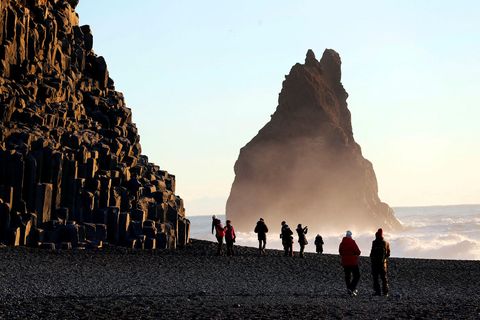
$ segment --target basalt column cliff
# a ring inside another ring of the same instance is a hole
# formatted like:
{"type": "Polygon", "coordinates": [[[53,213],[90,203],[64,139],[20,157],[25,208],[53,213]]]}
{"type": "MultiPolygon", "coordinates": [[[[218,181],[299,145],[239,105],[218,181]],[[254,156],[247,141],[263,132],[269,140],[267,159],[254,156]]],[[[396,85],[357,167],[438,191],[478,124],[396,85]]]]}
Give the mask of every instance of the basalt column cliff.
{"type": "Polygon", "coordinates": [[[394,229],[401,226],[393,214],[393,210],[379,199],[375,174],[371,163],[363,158],[360,147],[353,138],[350,113],[346,101],[348,96],[341,83],[341,63],[339,55],[335,51],[327,49],[319,62],[312,51],[308,51],[304,64],[295,64],[283,84],[279,99],[279,104],[271,119],[247,145],[241,149],[239,157],[235,165],[235,177],[226,208],[227,217],[233,220],[236,227],[241,230],[250,231],[259,217],[263,217],[272,226],[278,226],[283,219],[292,226],[301,223],[317,230],[329,230],[341,232],[347,229],[374,229],[380,227],[394,229]]]}
{"type": "Polygon", "coordinates": [[[41,246],[46,248],[99,247],[106,242],[138,248],[173,248],[185,245],[189,237],[189,222],[186,218],[182,200],[175,193],[175,177],[151,163],[142,155],[137,130],[131,118],[131,111],[124,103],[123,95],[115,90],[113,81],[109,76],[105,59],[92,51],[93,39],[89,26],[78,26],[78,16],[74,10],[79,0],[0,0],[0,242],[9,245],[41,246]]]}

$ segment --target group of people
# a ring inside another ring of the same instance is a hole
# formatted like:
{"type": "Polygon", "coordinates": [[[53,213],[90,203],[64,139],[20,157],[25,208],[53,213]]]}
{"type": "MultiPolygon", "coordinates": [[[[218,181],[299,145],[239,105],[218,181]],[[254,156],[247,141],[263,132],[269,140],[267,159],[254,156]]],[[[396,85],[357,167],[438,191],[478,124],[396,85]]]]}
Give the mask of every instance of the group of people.
{"type": "MultiPolygon", "coordinates": [[[[383,231],[380,227],[375,234],[375,239],[372,243],[370,254],[371,265],[373,281],[374,295],[383,295],[388,296],[389,288],[387,274],[388,259],[390,256],[390,247],[388,242],[383,239],[383,231]],[[380,278],[382,285],[380,286],[380,278]]],[[[360,278],[359,259],[361,252],[352,235],[352,231],[347,231],[339,246],[339,253],[341,257],[341,263],[344,269],[345,279],[348,294],[355,297],[358,293],[357,286],[360,278]]],[[[225,239],[227,250],[227,256],[234,256],[234,244],[236,237],[233,225],[230,220],[226,220],[225,228],[215,214],[212,218],[212,234],[215,232],[218,244],[217,251],[217,255],[222,255],[223,239],[225,239]]],[[[284,250],[284,256],[293,256],[293,232],[285,221],[281,221],[281,227],[280,236],[284,250]]],[[[260,255],[265,255],[266,239],[268,228],[263,218],[260,218],[255,227],[253,232],[257,233],[259,244],[259,251],[260,255]]],[[[308,232],[308,227],[298,223],[296,230],[300,248],[299,257],[304,259],[304,251],[305,247],[308,243],[306,235],[308,232]]],[[[323,239],[318,233],[315,239],[316,252],[320,254],[323,253],[323,239]]]]}
{"type": "MultiPolygon", "coordinates": [[[[293,256],[293,232],[285,221],[281,221],[281,228],[280,237],[282,240],[282,244],[284,248],[284,256],[293,256]]],[[[296,230],[298,238],[298,242],[300,247],[299,256],[300,258],[304,258],[304,251],[305,247],[308,243],[306,236],[308,230],[308,226],[302,227],[302,224],[298,224],[296,230]]],[[[318,233],[316,237],[314,243],[316,247],[316,252],[320,254],[323,253],[323,243],[324,245],[323,239],[318,233]]]]}
{"type": "MultiPolygon", "coordinates": [[[[223,255],[223,240],[225,239],[227,250],[227,255],[233,257],[234,253],[233,245],[235,241],[236,237],[233,225],[231,224],[231,220],[226,220],[226,226],[224,227],[220,220],[214,214],[212,217],[212,234],[215,234],[218,243],[217,250],[217,255],[223,255]]],[[[282,239],[282,243],[284,247],[284,256],[293,256],[293,233],[285,221],[282,220],[280,238],[282,239]]],[[[259,244],[259,255],[265,255],[266,242],[267,238],[266,235],[269,231],[267,226],[265,223],[263,218],[260,218],[255,227],[253,232],[257,233],[259,244]]],[[[309,227],[304,227],[300,224],[298,224],[296,231],[298,235],[300,250],[299,256],[304,259],[304,251],[305,247],[308,243],[306,236],[309,227]]],[[[315,239],[316,251],[318,253],[323,253],[323,245],[324,243],[322,237],[318,234],[315,239]]]]}
{"type": "MultiPolygon", "coordinates": [[[[388,242],[383,239],[383,231],[380,227],[375,234],[375,240],[373,240],[370,253],[371,269],[373,280],[374,295],[381,295],[388,296],[389,289],[387,275],[388,259],[390,256],[390,246],[388,242]],[[379,277],[382,283],[382,289],[380,285],[379,277]]],[[[352,236],[352,231],[347,231],[340,244],[339,251],[341,258],[341,262],[344,269],[346,286],[348,294],[355,297],[358,293],[357,287],[360,277],[359,265],[358,265],[361,252],[352,236]]]]}
{"type": "Polygon", "coordinates": [[[226,227],[223,226],[220,219],[219,220],[214,214],[212,217],[212,235],[215,230],[215,234],[218,244],[217,251],[217,255],[223,255],[223,239],[225,238],[226,245],[227,249],[226,256],[234,256],[234,251],[233,247],[236,240],[235,230],[230,220],[226,220],[226,227]]]}

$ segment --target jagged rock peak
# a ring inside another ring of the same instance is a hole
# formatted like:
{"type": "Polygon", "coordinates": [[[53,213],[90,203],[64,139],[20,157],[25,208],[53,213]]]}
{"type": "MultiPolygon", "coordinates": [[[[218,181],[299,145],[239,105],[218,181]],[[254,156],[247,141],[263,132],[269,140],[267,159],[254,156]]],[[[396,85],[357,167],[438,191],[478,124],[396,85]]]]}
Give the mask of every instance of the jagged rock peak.
{"type": "Polygon", "coordinates": [[[392,209],[378,198],[377,182],[371,163],[363,158],[360,147],[354,140],[351,123],[351,117],[346,100],[348,96],[341,82],[341,60],[339,54],[331,49],[326,49],[318,62],[312,49],[307,51],[305,64],[295,64],[285,78],[279,97],[277,108],[271,119],[247,145],[242,148],[234,168],[235,177],[226,208],[227,218],[232,219],[239,230],[247,231],[251,229],[259,215],[275,225],[286,219],[290,225],[299,223],[306,224],[315,229],[342,231],[352,228],[357,228],[374,230],[379,227],[394,229],[401,226],[393,215],[392,209]]]}
{"type": "Polygon", "coordinates": [[[340,56],[335,50],[331,49],[326,49],[324,52],[320,61],[320,63],[322,67],[326,72],[334,83],[340,83],[341,79],[341,60],[340,56]]]}
{"type": "Polygon", "coordinates": [[[316,65],[318,62],[315,56],[315,54],[312,49],[309,49],[307,52],[305,60],[305,65],[308,65],[312,64],[316,65]]]}

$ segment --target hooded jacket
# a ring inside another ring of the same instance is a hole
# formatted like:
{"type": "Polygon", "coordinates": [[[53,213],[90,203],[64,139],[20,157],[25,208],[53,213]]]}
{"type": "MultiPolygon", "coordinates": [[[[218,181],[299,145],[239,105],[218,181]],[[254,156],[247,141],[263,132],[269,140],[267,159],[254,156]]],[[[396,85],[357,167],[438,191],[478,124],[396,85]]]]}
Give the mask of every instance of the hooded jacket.
{"type": "Polygon", "coordinates": [[[387,258],[391,257],[390,256],[390,247],[388,242],[384,240],[383,236],[377,233],[376,235],[376,239],[372,242],[372,246],[370,254],[372,265],[374,265],[386,267],[387,263],[387,258]]]}
{"type": "Polygon", "coordinates": [[[348,237],[344,237],[341,242],[339,248],[339,254],[340,252],[342,266],[354,266],[358,265],[358,258],[361,253],[361,252],[356,243],[353,239],[348,237]]]}
{"type": "Polygon", "coordinates": [[[225,239],[228,241],[232,241],[236,239],[235,231],[233,225],[228,225],[227,223],[227,226],[225,228],[225,239]]]}
{"type": "Polygon", "coordinates": [[[258,234],[258,240],[265,240],[266,238],[266,234],[268,231],[268,229],[266,225],[263,221],[258,221],[254,230],[254,232],[258,234]]]}
{"type": "Polygon", "coordinates": [[[281,233],[280,237],[282,238],[282,244],[284,245],[293,243],[293,233],[290,228],[286,223],[285,225],[283,225],[281,229],[281,233]]]}

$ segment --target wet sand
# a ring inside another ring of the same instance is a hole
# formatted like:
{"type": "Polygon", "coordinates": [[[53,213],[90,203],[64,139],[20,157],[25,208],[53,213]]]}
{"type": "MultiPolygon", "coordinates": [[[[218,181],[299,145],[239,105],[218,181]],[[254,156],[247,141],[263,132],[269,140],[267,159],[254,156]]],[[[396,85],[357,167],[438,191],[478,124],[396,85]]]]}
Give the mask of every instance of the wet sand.
{"type": "Polygon", "coordinates": [[[65,251],[55,252],[24,248],[0,248],[0,319],[45,319],[49,318],[68,319],[238,319],[320,318],[335,319],[414,319],[480,319],[480,262],[391,258],[389,271],[391,290],[390,297],[373,297],[369,258],[361,258],[362,277],[359,284],[359,295],[353,298],[347,295],[338,256],[307,254],[305,259],[283,257],[280,251],[269,250],[266,256],[258,256],[255,248],[236,248],[238,255],[234,257],[215,256],[215,243],[193,240],[192,244],[185,249],[174,252],[162,251],[139,251],[120,248],[107,248],[97,251],[65,251]]]}

